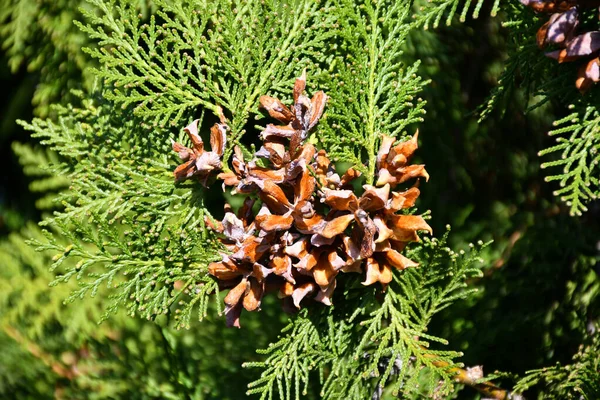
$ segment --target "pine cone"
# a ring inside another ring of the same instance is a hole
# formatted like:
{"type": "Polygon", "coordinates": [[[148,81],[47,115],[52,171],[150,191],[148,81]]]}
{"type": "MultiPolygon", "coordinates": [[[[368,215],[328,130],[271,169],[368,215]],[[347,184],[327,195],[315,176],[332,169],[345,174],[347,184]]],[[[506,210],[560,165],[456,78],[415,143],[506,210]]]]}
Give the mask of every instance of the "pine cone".
{"type": "Polygon", "coordinates": [[[409,161],[417,146],[417,133],[411,140],[394,145],[394,138],[384,136],[377,161],[378,187],[366,185],[360,198],[354,193],[352,182],[360,176],[359,172],[351,168],[340,177],[324,150],[317,152],[312,144],[303,142],[322,116],[327,96],[319,91],[310,100],[304,95],[305,73],[294,84],[294,106],[290,109],[274,97],[262,96],[260,102],[270,116],[287,125],[280,126],[268,125],[261,135],[263,145],[250,161],[245,160],[240,148],[235,148],[232,170],[219,174],[224,186],[233,187],[235,191],[254,195],[260,199],[261,207],[255,217],[252,212],[253,201],[248,198],[236,216],[227,205],[224,219],[213,228],[222,234],[222,242],[228,253],[222,255],[221,261],[210,264],[208,272],[217,279],[221,288],[231,288],[225,299],[228,326],[239,326],[239,318],[242,308],[251,311],[259,309],[264,293],[274,291],[293,308],[300,308],[302,300],[310,297],[329,306],[337,284],[336,277],[340,272],[365,274],[364,285],[380,282],[384,288],[391,282],[393,268],[402,269],[418,265],[401,254],[407,243],[419,240],[417,232],[432,230],[421,216],[400,214],[402,210],[413,207],[420,190],[415,186],[403,192],[392,191],[396,186],[413,178],[429,178],[423,165],[409,165],[409,161]]]}
{"type": "Polygon", "coordinates": [[[581,60],[588,61],[579,70],[575,86],[583,93],[600,80],[600,31],[592,31],[576,34],[580,19],[580,12],[586,9],[596,8],[600,7],[600,0],[521,0],[522,4],[526,5],[539,12],[553,13],[548,20],[537,32],[536,39],[539,47],[543,48],[549,44],[557,46],[561,49],[547,52],[546,56],[555,59],[560,63],[581,60]]]}
{"type": "Polygon", "coordinates": [[[419,265],[400,254],[408,242],[419,240],[417,231],[425,230],[431,233],[431,228],[421,216],[407,215],[398,215],[397,211],[414,206],[414,202],[420,193],[416,186],[405,192],[392,192],[390,198],[390,184],[386,185],[380,188],[364,185],[365,193],[358,199],[351,190],[324,190],[324,202],[337,212],[350,212],[335,219],[340,221],[340,226],[336,230],[324,231],[320,233],[326,237],[332,234],[345,231],[350,222],[354,222],[351,237],[344,237],[343,241],[348,255],[353,262],[364,260],[367,273],[367,277],[363,284],[368,285],[378,281],[385,287],[391,280],[392,267],[402,269],[419,265]]]}

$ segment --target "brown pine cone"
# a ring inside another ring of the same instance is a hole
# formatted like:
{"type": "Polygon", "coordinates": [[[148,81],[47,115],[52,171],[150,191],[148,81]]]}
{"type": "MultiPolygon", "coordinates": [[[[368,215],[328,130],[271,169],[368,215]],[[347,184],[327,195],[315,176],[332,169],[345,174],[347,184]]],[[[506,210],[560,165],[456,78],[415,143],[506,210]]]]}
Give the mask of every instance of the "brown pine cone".
{"type": "Polygon", "coordinates": [[[546,56],[555,59],[560,63],[583,60],[587,62],[579,70],[575,86],[584,94],[592,85],[600,80],[600,71],[598,67],[600,60],[600,31],[592,31],[576,34],[580,19],[580,13],[585,10],[600,7],[600,0],[521,0],[521,3],[539,12],[552,13],[549,19],[537,32],[536,39],[539,47],[543,48],[548,45],[559,46],[558,50],[547,52],[546,56]]]}
{"type": "Polygon", "coordinates": [[[304,94],[306,80],[304,73],[294,84],[294,106],[289,108],[273,97],[261,96],[261,105],[274,118],[286,125],[278,126],[268,125],[261,135],[263,145],[250,161],[246,161],[240,148],[235,149],[232,170],[218,174],[226,186],[234,187],[234,191],[248,194],[261,200],[257,215],[252,212],[254,202],[249,196],[236,216],[227,205],[224,219],[212,226],[222,235],[221,240],[226,250],[221,260],[210,264],[208,272],[217,279],[221,288],[230,290],[225,299],[228,326],[239,326],[239,317],[243,308],[249,311],[259,310],[264,293],[275,290],[285,303],[297,308],[309,298],[331,306],[339,272],[364,274],[364,286],[380,282],[384,288],[392,281],[392,270],[416,267],[417,263],[400,254],[408,243],[419,240],[418,231],[432,231],[421,216],[403,214],[404,210],[413,207],[420,193],[416,185],[403,192],[395,191],[396,186],[413,178],[429,178],[423,165],[410,165],[409,161],[417,147],[417,134],[411,139],[393,146],[395,139],[383,135],[377,162],[378,187],[366,185],[360,197],[355,194],[352,184],[361,174],[352,168],[340,176],[324,150],[317,152],[312,144],[303,142],[322,116],[327,96],[319,91],[310,99],[304,94]]]}

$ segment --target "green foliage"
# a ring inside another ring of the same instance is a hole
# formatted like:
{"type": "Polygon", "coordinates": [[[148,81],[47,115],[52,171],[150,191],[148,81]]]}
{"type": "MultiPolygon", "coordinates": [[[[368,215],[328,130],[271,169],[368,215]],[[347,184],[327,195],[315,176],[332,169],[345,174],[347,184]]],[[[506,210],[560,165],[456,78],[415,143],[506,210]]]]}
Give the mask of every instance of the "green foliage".
{"type": "Polygon", "coordinates": [[[251,383],[249,393],[261,395],[261,399],[279,398],[283,399],[300,398],[306,395],[312,371],[317,371],[322,383],[320,397],[327,399],[347,398],[363,400],[387,386],[394,395],[400,393],[404,396],[431,395],[434,391],[438,395],[448,395],[453,389],[456,364],[454,360],[462,355],[457,352],[430,348],[431,344],[448,345],[447,340],[424,333],[433,316],[454,302],[469,296],[474,289],[466,289],[465,280],[482,274],[475,263],[481,261],[478,255],[481,246],[466,253],[456,254],[446,246],[447,234],[441,240],[425,239],[422,245],[413,249],[410,256],[422,260],[422,267],[395,274],[394,280],[382,295],[379,290],[367,289],[350,276],[345,281],[344,294],[334,299],[336,306],[326,309],[304,310],[283,330],[281,339],[259,353],[269,354],[264,362],[246,363],[247,367],[262,368],[261,378],[251,383]],[[423,382],[424,370],[431,372],[423,382]]]}
{"type": "MultiPolygon", "coordinates": [[[[474,19],[478,18],[484,4],[484,0],[429,0],[421,4],[417,3],[420,7],[418,13],[414,15],[415,20],[427,30],[429,27],[438,28],[443,18],[445,18],[445,24],[450,25],[454,17],[459,13],[460,22],[464,22],[469,15],[474,19]]],[[[496,16],[500,8],[500,0],[494,0],[491,8],[489,12],[491,16],[496,16]]]]}
{"type": "Polygon", "coordinates": [[[515,386],[515,390],[522,392],[529,389],[535,385],[543,385],[546,389],[545,393],[542,398],[550,399],[554,398],[569,399],[575,398],[589,400],[600,398],[600,381],[599,377],[600,365],[600,359],[598,355],[600,352],[600,337],[596,327],[592,327],[591,337],[587,344],[581,345],[578,352],[574,355],[572,364],[566,365],[557,364],[556,366],[529,371],[515,386]]]}
{"type": "MultiPolygon", "coordinates": [[[[117,289],[108,312],[115,312],[119,304],[128,304],[129,313],[138,312],[147,318],[166,312],[179,296],[189,294],[188,301],[200,304],[200,317],[206,314],[205,296],[214,289],[214,282],[203,279],[207,263],[215,258],[219,245],[204,227],[205,210],[202,206],[202,191],[175,187],[169,169],[167,152],[149,159],[143,140],[140,146],[135,146],[138,123],[134,120],[121,124],[123,116],[113,113],[106,115],[109,106],[97,107],[86,101],[87,108],[59,107],[55,110],[59,117],[58,123],[37,119],[26,125],[43,143],[56,152],[65,160],[53,167],[69,175],[70,190],[61,194],[60,199],[65,208],[45,222],[57,229],[70,244],[65,246],[49,235],[49,241],[35,241],[41,250],[51,250],[56,252],[52,268],[59,271],[56,283],[65,282],[75,276],[81,280],[80,288],[72,294],[71,299],[95,294],[102,285],[117,289]],[[77,260],[76,264],[65,267],[64,263],[68,258],[77,260]],[[89,148],[96,148],[97,152],[90,153],[89,148]]],[[[191,309],[185,308],[183,320],[188,322],[191,309]]]]}
{"type": "Polygon", "coordinates": [[[40,1],[22,0],[1,0],[0,5],[0,34],[1,46],[6,52],[11,70],[15,72],[24,67],[30,72],[36,74],[38,80],[32,101],[37,115],[46,116],[50,111],[50,105],[55,102],[66,103],[71,100],[70,90],[76,88],[92,88],[94,77],[84,71],[91,64],[90,59],[83,54],[82,47],[89,39],[72,24],[73,19],[82,17],[78,9],[86,4],[80,0],[44,0],[40,1]]]}
{"type": "Polygon", "coordinates": [[[558,181],[561,187],[553,193],[569,206],[571,215],[580,215],[587,210],[587,204],[598,196],[597,160],[598,136],[596,126],[596,110],[598,102],[597,94],[593,93],[583,96],[577,90],[574,84],[579,66],[572,63],[560,64],[545,56],[536,43],[536,32],[547,18],[547,14],[537,14],[521,5],[516,3],[506,7],[507,19],[505,25],[511,32],[511,44],[513,53],[507,60],[497,86],[492,92],[485,105],[480,108],[481,120],[487,117],[491,111],[506,99],[518,86],[523,90],[528,106],[528,112],[551,102],[557,107],[578,108],[566,116],[555,121],[553,126],[560,127],[549,132],[550,136],[562,135],[571,132],[569,139],[562,137],[557,138],[558,145],[545,148],[539,152],[540,156],[559,152],[560,160],[543,163],[541,168],[552,167],[562,167],[562,173],[547,176],[546,181],[558,181]]]}
{"type": "Polygon", "coordinates": [[[193,321],[190,330],[175,331],[170,325],[167,316],[161,316],[155,323],[131,318],[122,312],[115,315],[108,321],[98,324],[108,300],[109,291],[101,288],[95,297],[79,300],[76,306],[65,307],[64,302],[78,283],[74,281],[58,286],[48,286],[54,277],[48,266],[51,262],[52,252],[36,252],[24,239],[44,240],[44,235],[39,228],[32,224],[19,233],[14,233],[0,244],[0,350],[3,356],[0,365],[0,397],[7,398],[49,399],[55,398],[126,399],[202,399],[206,398],[237,399],[246,382],[255,378],[254,374],[238,370],[240,362],[254,358],[255,346],[265,346],[280,326],[275,310],[255,315],[247,319],[246,324],[250,330],[261,326],[263,334],[250,342],[243,340],[243,332],[227,329],[215,319],[201,326],[193,321]],[[230,358],[215,357],[215,352],[234,346],[230,358]],[[204,347],[197,343],[208,343],[204,347]]]}
{"type": "Polygon", "coordinates": [[[581,215],[587,210],[586,203],[600,196],[600,189],[598,177],[600,173],[598,166],[600,159],[600,114],[596,107],[588,106],[584,109],[575,111],[570,115],[554,122],[556,129],[549,132],[549,136],[558,136],[556,140],[558,144],[540,152],[540,156],[555,153],[560,154],[560,159],[542,164],[542,168],[553,167],[562,167],[562,173],[546,177],[546,181],[559,181],[561,188],[554,193],[570,207],[571,214],[581,215]]]}
{"type": "Polygon", "coordinates": [[[93,3],[102,14],[86,13],[88,23],[80,26],[90,37],[98,41],[100,48],[85,50],[99,61],[102,67],[94,72],[110,90],[105,94],[107,99],[126,109],[131,106],[134,115],[143,118],[142,126],[146,128],[150,138],[154,138],[157,128],[181,125],[199,107],[216,112],[216,106],[222,106],[230,119],[231,134],[227,142],[226,159],[245,131],[250,115],[258,113],[258,97],[269,91],[283,91],[287,96],[294,79],[304,67],[313,75],[319,71],[318,63],[327,56],[321,51],[327,38],[331,36],[331,14],[316,1],[269,1],[181,2],[157,1],[158,14],[151,16],[148,22],[141,21],[137,10],[130,6],[95,0],[93,3]]]}
{"type": "Polygon", "coordinates": [[[99,320],[103,307],[100,302],[87,302],[86,306],[69,309],[61,308],[63,291],[57,291],[55,295],[47,296],[53,292],[48,289],[48,284],[52,279],[52,274],[47,268],[50,257],[45,253],[43,258],[38,256],[35,251],[28,246],[25,238],[43,240],[43,234],[34,224],[25,228],[21,235],[14,233],[6,241],[2,242],[3,278],[0,282],[1,288],[2,320],[3,324],[20,325],[29,337],[41,337],[55,320],[66,326],[64,334],[67,340],[74,340],[78,335],[89,336],[106,334],[105,327],[99,330],[95,320],[99,320]],[[24,271],[28,271],[30,279],[24,279],[21,275],[24,271]]]}
{"type": "Polygon", "coordinates": [[[372,184],[375,173],[376,157],[382,134],[399,137],[410,123],[422,121],[424,102],[415,97],[425,83],[415,73],[418,67],[418,63],[406,68],[401,57],[405,38],[412,27],[406,22],[411,5],[406,2],[366,2],[340,1],[339,36],[341,42],[336,56],[330,68],[332,81],[331,88],[328,92],[331,99],[327,113],[326,126],[320,133],[319,138],[333,157],[350,162],[366,175],[367,183],[372,184]]]}
{"type": "Polygon", "coordinates": [[[53,391],[52,384],[68,373],[68,367],[59,359],[62,352],[75,351],[89,341],[101,340],[110,335],[111,329],[108,325],[98,326],[94,320],[99,318],[104,308],[101,296],[93,301],[88,301],[75,308],[63,308],[64,296],[73,286],[64,290],[51,290],[48,283],[52,280],[52,274],[47,268],[50,257],[47,253],[42,256],[28,245],[25,238],[43,238],[41,231],[34,225],[30,225],[20,234],[14,233],[6,240],[0,243],[0,259],[3,265],[0,283],[0,326],[2,330],[1,348],[6,356],[3,360],[0,380],[4,383],[0,389],[0,393],[8,395],[17,388],[25,389],[33,396],[37,393],[45,397],[53,391]],[[32,387],[26,389],[27,383],[39,379],[39,383],[32,387]],[[63,327],[57,335],[55,329],[57,325],[63,327]],[[43,342],[43,347],[35,343],[43,342]]]}
{"type": "Polygon", "coordinates": [[[47,166],[59,164],[58,156],[54,153],[44,148],[34,147],[18,142],[13,142],[12,145],[13,152],[19,157],[19,163],[22,165],[24,174],[32,179],[29,188],[31,192],[43,196],[36,201],[36,208],[39,210],[51,210],[60,206],[56,201],[57,193],[67,188],[70,181],[60,174],[61,170],[49,170],[47,166]]]}
{"type": "Polygon", "coordinates": [[[23,61],[27,44],[29,40],[30,31],[28,28],[35,18],[38,11],[38,7],[35,1],[15,1],[3,0],[1,9],[0,20],[3,23],[2,34],[4,40],[2,48],[9,51],[8,53],[11,58],[9,63],[12,70],[16,71],[23,61]]]}
{"type": "MultiPolygon", "coordinates": [[[[424,4],[393,1],[363,2],[343,1],[335,2],[340,15],[338,25],[340,46],[336,48],[335,57],[329,69],[328,79],[332,81],[328,93],[331,98],[324,127],[319,138],[334,157],[350,162],[365,175],[368,183],[373,182],[376,154],[382,134],[395,137],[405,136],[407,127],[423,121],[425,102],[417,95],[428,82],[416,75],[420,62],[407,66],[404,55],[407,35],[416,27],[438,26],[444,15],[449,26],[458,9],[462,9],[460,19],[464,20],[472,4],[471,0],[429,1],[424,4]],[[409,17],[413,7],[419,7],[419,11],[412,15],[412,23],[409,17]]],[[[475,4],[472,18],[477,18],[483,4],[482,0],[475,4]]],[[[499,10],[499,1],[495,1],[490,12],[493,16],[499,10]]]]}

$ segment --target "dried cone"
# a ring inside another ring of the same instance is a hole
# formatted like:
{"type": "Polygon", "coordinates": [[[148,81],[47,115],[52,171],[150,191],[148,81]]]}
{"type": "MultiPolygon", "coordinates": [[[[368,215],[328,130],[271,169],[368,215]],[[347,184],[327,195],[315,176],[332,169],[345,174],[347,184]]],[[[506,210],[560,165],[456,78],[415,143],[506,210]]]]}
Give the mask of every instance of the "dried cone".
{"type": "Polygon", "coordinates": [[[260,200],[259,212],[253,215],[253,201],[248,198],[236,216],[227,205],[224,219],[213,227],[222,234],[222,242],[227,250],[220,261],[210,264],[209,271],[219,282],[221,288],[230,290],[225,299],[228,326],[238,326],[241,310],[254,311],[259,309],[264,293],[275,290],[289,307],[298,308],[307,297],[330,306],[340,272],[364,274],[363,285],[379,283],[385,288],[392,281],[392,271],[418,266],[416,262],[405,257],[402,252],[408,243],[419,240],[418,232],[432,230],[422,217],[403,213],[414,205],[420,190],[415,186],[405,191],[394,191],[397,185],[416,178],[429,178],[423,165],[410,165],[410,159],[417,148],[417,133],[410,140],[394,145],[395,139],[383,135],[377,162],[378,186],[365,185],[362,195],[355,195],[352,184],[361,174],[352,168],[340,176],[324,150],[317,152],[313,145],[303,142],[322,116],[327,96],[319,91],[310,99],[304,94],[306,79],[304,72],[296,81],[293,92],[294,104],[290,108],[274,97],[262,96],[259,103],[270,115],[284,125],[268,125],[261,135],[263,145],[251,160],[245,160],[240,149],[235,149],[232,171],[219,174],[224,186],[233,187],[233,191],[251,194],[260,200]]]}
{"type": "Polygon", "coordinates": [[[220,232],[224,235],[223,244],[232,254],[222,254],[222,261],[209,264],[209,273],[217,278],[222,288],[228,288],[233,287],[225,298],[227,322],[229,326],[239,327],[239,317],[242,307],[249,311],[254,311],[259,308],[265,288],[266,278],[272,271],[260,263],[270,248],[269,244],[273,239],[272,235],[264,234],[254,235],[256,230],[254,221],[251,221],[253,200],[247,199],[240,209],[237,216],[231,212],[227,212],[219,228],[220,232]]]}
{"type": "Polygon", "coordinates": [[[560,63],[582,60],[587,60],[586,64],[579,69],[576,86],[582,93],[586,92],[592,85],[600,80],[597,70],[597,60],[600,53],[600,31],[592,31],[576,34],[577,29],[581,18],[580,13],[588,9],[598,9],[600,5],[600,0],[521,0],[522,4],[528,6],[537,12],[551,13],[549,20],[537,31],[536,40],[539,47],[543,48],[548,45],[556,45],[559,49],[547,52],[546,56],[555,59],[560,63]]]}
{"type": "Polygon", "coordinates": [[[184,129],[188,135],[192,144],[192,148],[186,147],[179,143],[172,141],[172,149],[177,152],[180,158],[184,163],[178,166],[174,171],[175,180],[180,181],[194,177],[197,177],[205,187],[211,172],[221,170],[221,158],[224,152],[226,144],[226,134],[229,129],[227,125],[222,111],[219,106],[219,111],[221,122],[214,125],[211,129],[210,141],[211,145],[211,151],[205,151],[203,141],[198,132],[198,126],[199,120],[195,120],[184,129]]]}

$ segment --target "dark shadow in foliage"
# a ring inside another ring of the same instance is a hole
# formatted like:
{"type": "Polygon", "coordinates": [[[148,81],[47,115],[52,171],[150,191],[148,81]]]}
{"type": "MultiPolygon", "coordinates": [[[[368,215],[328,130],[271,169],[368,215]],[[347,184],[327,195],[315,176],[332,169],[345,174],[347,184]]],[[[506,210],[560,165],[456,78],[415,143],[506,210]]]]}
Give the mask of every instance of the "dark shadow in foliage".
{"type": "Polygon", "coordinates": [[[563,214],[551,217],[543,216],[524,232],[523,236],[515,245],[510,257],[500,269],[476,284],[482,287],[481,295],[454,309],[452,316],[446,315],[436,321],[433,330],[461,345],[461,350],[465,351],[464,363],[483,365],[488,373],[498,370],[522,374],[526,371],[559,362],[567,364],[587,334],[588,325],[600,317],[600,280],[591,267],[598,261],[596,246],[600,228],[589,220],[582,223],[563,214]]]}
{"type": "Polygon", "coordinates": [[[10,143],[14,141],[24,142],[28,141],[29,135],[23,129],[16,124],[15,119],[32,119],[32,108],[30,104],[30,99],[33,94],[35,82],[33,78],[22,71],[15,76],[11,74],[7,66],[7,61],[0,52],[0,86],[2,90],[2,97],[0,101],[0,235],[5,235],[22,227],[28,219],[39,220],[39,214],[34,207],[35,197],[28,189],[29,180],[25,177],[17,158],[13,153],[10,143]]]}
{"type": "MultiPolygon", "coordinates": [[[[486,374],[498,370],[520,373],[552,364],[557,361],[568,363],[585,336],[587,323],[599,319],[599,276],[593,272],[593,265],[598,262],[597,243],[600,232],[598,205],[591,205],[588,214],[575,220],[551,193],[558,185],[544,182],[545,171],[541,171],[538,151],[555,144],[546,134],[554,115],[566,115],[567,110],[553,105],[525,114],[526,98],[522,89],[512,91],[503,112],[496,111],[480,124],[474,111],[485,99],[496,82],[497,73],[508,44],[508,32],[500,28],[500,21],[488,18],[483,11],[481,19],[439,30],[434,34],[415,37],[409,52],[416,59],[423,59],[421,74],[434,80],[424,91],[428,113],[420,129],[422,145],[419,154],[431,175],[429,183],[423,187],[419,208],[431,208],[433,217],[430,223],[438,232],[446,222],[453,226],[453,248],[479,239],[495,241],[485,258],[489,268],[485,278],[470,283],[482,289],[480,294],[458,304],[433,320],[430,333],[448,339],[454,349],[465,351],[464,363],[469,366],[482,365],[486,374]]],[[[465,390],[461,398],[473,398],[465,390]]]]}

